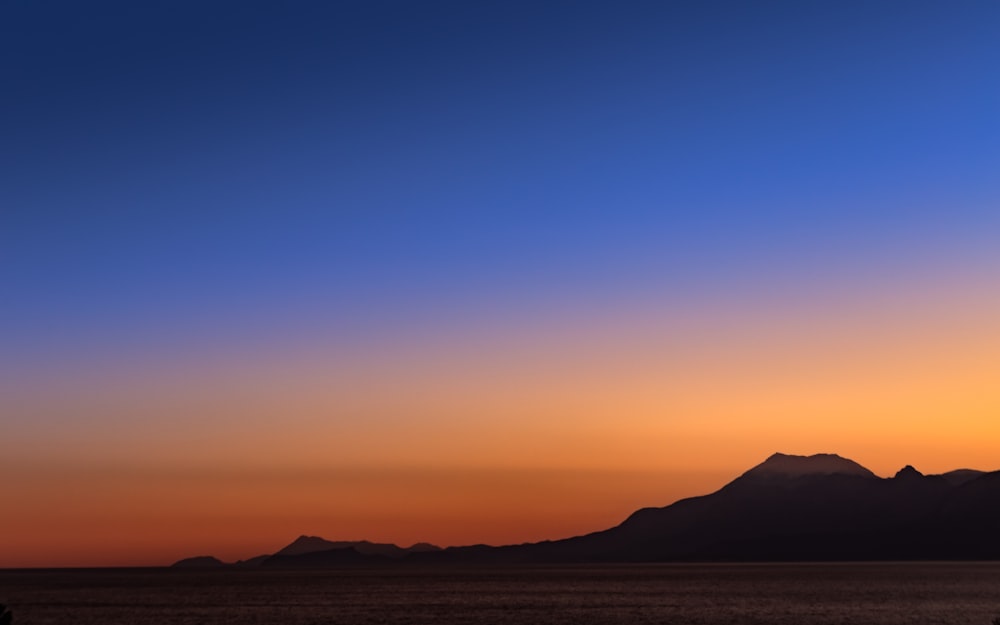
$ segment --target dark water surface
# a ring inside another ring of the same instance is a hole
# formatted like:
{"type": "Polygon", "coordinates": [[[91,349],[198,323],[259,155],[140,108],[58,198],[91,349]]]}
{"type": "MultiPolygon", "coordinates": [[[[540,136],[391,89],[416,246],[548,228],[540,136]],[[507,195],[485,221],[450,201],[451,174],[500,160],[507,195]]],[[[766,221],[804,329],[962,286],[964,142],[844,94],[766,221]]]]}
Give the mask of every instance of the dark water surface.
{"type": "Polygon", "coordinates": [[[133,570],[0,570],[0,601],[11,605],[15,625],[68,624],[90,625],[149,624],[377,624],[528,623],[553,624],[608,623],[745,624],[975,624],[990,625],[1000,614],[1000,563],[882,563],[874,564],[639,565],[470,569],[352,569],[313,571],[190,571],[145,569],[133,570]]]}

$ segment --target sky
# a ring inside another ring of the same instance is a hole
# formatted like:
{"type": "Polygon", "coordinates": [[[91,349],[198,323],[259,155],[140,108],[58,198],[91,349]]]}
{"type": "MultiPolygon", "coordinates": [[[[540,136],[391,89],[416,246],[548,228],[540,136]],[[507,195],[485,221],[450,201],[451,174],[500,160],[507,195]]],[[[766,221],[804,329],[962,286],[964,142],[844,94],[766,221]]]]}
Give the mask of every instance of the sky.
{"type": "Polygon", "coordinates": [[[301,534],[399,543],[498,544],[559,538],[611,527],[635,510],[713,491],[773,453],[840,453],[887,477],[907,463],[929,474],[963,467],[1000,470],[1000,41],[1000,4],[988,1],[678,2],[503,1],[172,2],[0,0],[0,501],[0,567],[158,565],[201,553],[232,560],[274,551],[301,534]]]}

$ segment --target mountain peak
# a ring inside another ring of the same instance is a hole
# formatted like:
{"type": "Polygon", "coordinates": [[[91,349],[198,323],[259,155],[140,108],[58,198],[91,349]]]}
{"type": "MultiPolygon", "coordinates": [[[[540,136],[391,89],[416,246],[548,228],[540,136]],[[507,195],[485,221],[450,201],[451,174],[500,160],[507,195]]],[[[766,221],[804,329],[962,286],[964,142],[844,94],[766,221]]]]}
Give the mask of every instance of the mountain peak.
{"type": "Polygon", "coordinates": [[[437,551],[441,548],[427,543],[418,543],[406,549],[390,543],[375,543],[367,540],[347,541],[342,540],[331,541],[318,536],[301,535],[291,543],[274,554],[278,556],[296,556],[325,551],[351,549],[363,555],[374,555],[392,558],[401,558],[410,553],[421,552],[437,551]]]}
{"type": "Polygon", "coordinates": [[[895,474],[894,479],[906,479],[913,478],[921,477],[925,476],[911,465],[906,465],[895,474]]]}
{"type": "Polygon", "coordinates": [[[835,474],[852,475],[866,477],[876,477],[872,472],[854,461],[842,457],[836,454],[830,454],[824,453],[807,456],[784,454],[779,452],[768,457],[764,462],[749,470],[743,475],[765,477],[799,477],[807,475],[831,475],[835,474]]]}
{"type": "Polygon", "coordinates": [[[406,550],[412,553],[423,552],[427,552],[440,551],[443,549],[436,545],[430,543],[424,542],[419,542],[409,546],[406,550]]]}
{"type": "Polygon", "coordinates": [[[336,548],[338,545],[317,536],[301,535],[291,543],[276,553],[283,555],[293,555],[336,548]]]}

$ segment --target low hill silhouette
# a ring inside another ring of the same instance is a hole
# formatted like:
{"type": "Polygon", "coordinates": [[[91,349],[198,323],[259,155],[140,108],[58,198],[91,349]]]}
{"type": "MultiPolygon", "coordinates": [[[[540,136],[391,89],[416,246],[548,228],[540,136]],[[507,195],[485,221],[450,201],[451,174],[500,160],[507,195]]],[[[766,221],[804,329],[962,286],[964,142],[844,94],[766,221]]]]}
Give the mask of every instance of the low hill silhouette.
{"type": "Polygon", "coordinates": [[[437,551],[440,547],[424,543],[418,543],[408,548],[403,548],[394,544],[384,543],[375,543],[364,540],[358,541],[331,541],[315,536],[307,536],[303,535],[273,555],[280,556],[296,556],[318,552],[337,550],[353,550],[362,555],[379,556],[396,559],[402,558],[411,553],[418,552],[437,551]]]}
{"type": "Polygon", "coordinates": [[[286,568],[310,568],[359,564],[377,565],[398,562],[414,554],[424,554],[442,550],[441,547],[428,543],[418,543],[406,548],[389,543],[375,543],[368,541],[330,541],[320,537],[302,535],[289,544],[272,554],[264,554],[229,564],[223,562],[211,556],[200,556],[182,559],[171,566],[179,568],[207,568],[230,567],[246,568],[263,567],[286,568]]]}
{"type": "Polygon", "coordinates": [[[226,563],[212,556],[197,556],[183,559],[171,565],[175,568],[217,568],[226,566],[226,563]]]}
{"type": "Polygon", "coordinates": [[[1000,472],[987,473],[963,469],[939,475],[924,475],[908,464],[891,478],[881,478],[859,464],[834,454],[798,456],[776,453],[712,494],[685,499],[664,507],[639,509],[616,527],[582,536],[559,540],[495,547],[483,545],[444,548],[416,545],[408,549],[364,541],[332,541],[304,535],[272,556],[259,558],[259,566],[305,567],[403,563],[548,563],[597,562],[876,560],[1000,560],[1000,472]]]}

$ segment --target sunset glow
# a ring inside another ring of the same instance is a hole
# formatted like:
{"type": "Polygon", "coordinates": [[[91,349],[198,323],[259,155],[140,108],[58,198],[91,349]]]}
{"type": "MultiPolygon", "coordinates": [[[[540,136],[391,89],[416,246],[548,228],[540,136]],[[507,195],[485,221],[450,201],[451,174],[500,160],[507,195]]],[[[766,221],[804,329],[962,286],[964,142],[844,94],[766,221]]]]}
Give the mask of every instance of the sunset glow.
{"type": "Polygon", "coordinates": [[[862,3],[746,17],[671,3],[598,8],[514,3],[508,12],[430,3],[425,12],[304,4],[276,24],[266,6],[198,13],[221,30],[213,38],[189,24],[195,4],[128,13],[124,3],[47,14],[30,3],[9,3],[0,10],[0,42],[22,60],[4,116],[22,125],[0,149],[12,182],[0,186],[0,258],[5,286],[0,342],[0,502],[0,567],[160,565],[203,552],[230,561],[272,552],[301,534],[395,543],[506,544],[579,535],[616,525],[636,509],[712,492],[773,453],[838,453],[886,476],[910,463],[925,473],[1000,468],[1000,131],[995,108],[1000,83],[983,75],[1000,56],[983,23],[1000,19],[996,5],[970,3],[941,18],[945,7],[889,3],[860,19],[862,3]],[[784,55],[804,37],[816,40],[800,51],[805,70],[784,55]],[[770,33],[763,45],[741,18],[770,33]],[[274,49],[254,53],[261,37],[274,49]]]}

